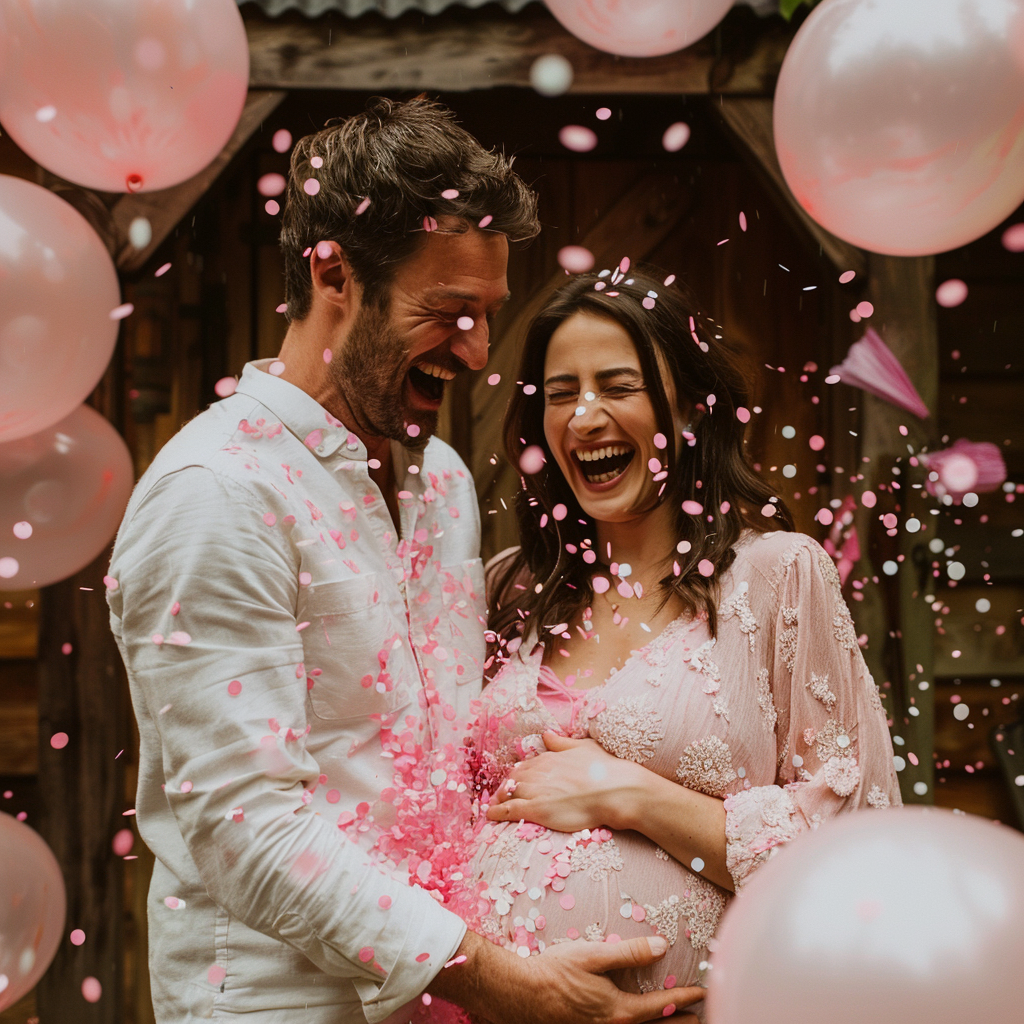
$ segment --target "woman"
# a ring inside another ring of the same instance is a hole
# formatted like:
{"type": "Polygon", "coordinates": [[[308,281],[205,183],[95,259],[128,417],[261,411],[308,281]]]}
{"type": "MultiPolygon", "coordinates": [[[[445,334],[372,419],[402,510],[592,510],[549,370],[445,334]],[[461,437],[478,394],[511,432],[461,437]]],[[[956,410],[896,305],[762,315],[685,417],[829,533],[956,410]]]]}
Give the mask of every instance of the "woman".
{"type": "Polygon", "coordinates": [[[815,540],[795,532],[786,506],[750,468],[742,443],[750,396],[734,355],[680,291],[624,263],[614,274],[579,275],[558,292],[531,326],[505,428],[507,456],[525,470],[517,507],[521,546],[490,565],[493,677],[482,694],[471,753],[479,788],[492,794],[485,818],[449,830],[473,839],[449,902],[489,937],[526,956],[552,942],[661,934],[671,943],[664,960],[614,979],[632,991],[704,982],[710,943],[729,898],[782,843],[844,811],[900,803],[886,716],[862,656],[833,562],[815,540]]]}

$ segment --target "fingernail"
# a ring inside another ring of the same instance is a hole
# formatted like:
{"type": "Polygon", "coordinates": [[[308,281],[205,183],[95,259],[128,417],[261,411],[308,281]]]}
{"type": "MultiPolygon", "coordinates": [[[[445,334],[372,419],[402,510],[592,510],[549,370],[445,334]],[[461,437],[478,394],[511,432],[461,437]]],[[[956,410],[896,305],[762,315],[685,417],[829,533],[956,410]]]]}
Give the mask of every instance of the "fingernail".
{"type": "Polygon", "coordinates": [[[665,953],[668,948],[668,942],[664,937],[658,936],[648,938],[650,949],[653,955],[659,956],[665,953]]]}

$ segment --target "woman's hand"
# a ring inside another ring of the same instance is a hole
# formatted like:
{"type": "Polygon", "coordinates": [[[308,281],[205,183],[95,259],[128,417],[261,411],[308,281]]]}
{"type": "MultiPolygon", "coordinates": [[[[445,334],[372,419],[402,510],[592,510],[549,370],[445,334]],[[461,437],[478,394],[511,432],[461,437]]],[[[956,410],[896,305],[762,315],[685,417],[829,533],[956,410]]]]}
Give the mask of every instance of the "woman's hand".
{"type": "Polygon", "coordinates": [[[490,820],[529,821],[553,830],[567,833],[604,826],[617,830],[635,828],[636,812],[645,784],[649,784],[651,772],[634,762],[614,757],[592,739],[576,740],[548,731],[542,735],[548,751],[516,764],[509,778],[495,793],[487,813],[490,820]]]}

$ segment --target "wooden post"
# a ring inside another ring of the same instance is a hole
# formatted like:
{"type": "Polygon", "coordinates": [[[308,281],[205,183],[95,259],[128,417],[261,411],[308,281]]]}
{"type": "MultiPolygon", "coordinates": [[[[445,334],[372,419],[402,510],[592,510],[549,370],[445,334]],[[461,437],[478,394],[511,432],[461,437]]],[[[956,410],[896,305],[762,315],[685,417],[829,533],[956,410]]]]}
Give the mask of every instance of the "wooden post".
{"type": "Polygon", "coordinates": [[[932,803],[934,799],[934,661],[932,613],[923,598],[929,587],[927,544],[936,535],[931,506],[912,485],[921,484],[924,474],[909,464],[911,452],[934,440],[934,416],[938,397],[939,365],[934,294],[934,257],[904,258],[869,254],[869,295],[875,309],[871,322],[902,365],[933,415],[926,423],[891,404],[863,392],[861,399],[861,452],[871,460],[862,464],[865,490],[875,490],[880,504],[874,509],[859,508],[858,528],[862,542],[862,574],[879,579],[878,585],[865,587],[865,599],[855,608],[858,628],[871,638],[865,657],[877,683],[892,682],[887,704],[893,719],[892,735],[903,739],[903,744],[895,743],[895,753],[908,762],[899,775],[904,802],[932,803]],[[897,537],[891,539],[878,521],[879,513],[899,505],[897,537]],[[889,559],[900,566],[895,577],[885,577],[881,567],[889,559]],[[904,524],[913,516],[925,527],[918,533],[907,532],[904,524]],[[890,496],[877,489],[894,481],[899,485],[890,496]]]}

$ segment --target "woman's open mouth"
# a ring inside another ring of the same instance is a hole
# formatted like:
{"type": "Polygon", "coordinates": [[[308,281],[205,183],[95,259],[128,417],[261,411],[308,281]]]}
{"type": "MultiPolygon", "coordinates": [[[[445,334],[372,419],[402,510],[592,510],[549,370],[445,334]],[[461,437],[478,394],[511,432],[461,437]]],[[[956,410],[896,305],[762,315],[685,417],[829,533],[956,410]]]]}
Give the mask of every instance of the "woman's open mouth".
{"type": "Polygon", "coordinates": [[[455,373],[433,364],[425,364],[421,366],[412,366],[408,372],[408,377],[410,384],[420,397],[430,404],[437,405],[442,401],[446,383],[455,377],[455,373]]]}
{"type": "Polygon", "coordinates": [[[634,457],[635,451],[632,447],[624,445],[611,445],[599,449],[591,450],[578,449],[572,454],[585,481],[592,485],[607,484],[622,476],[634,457]]]}

